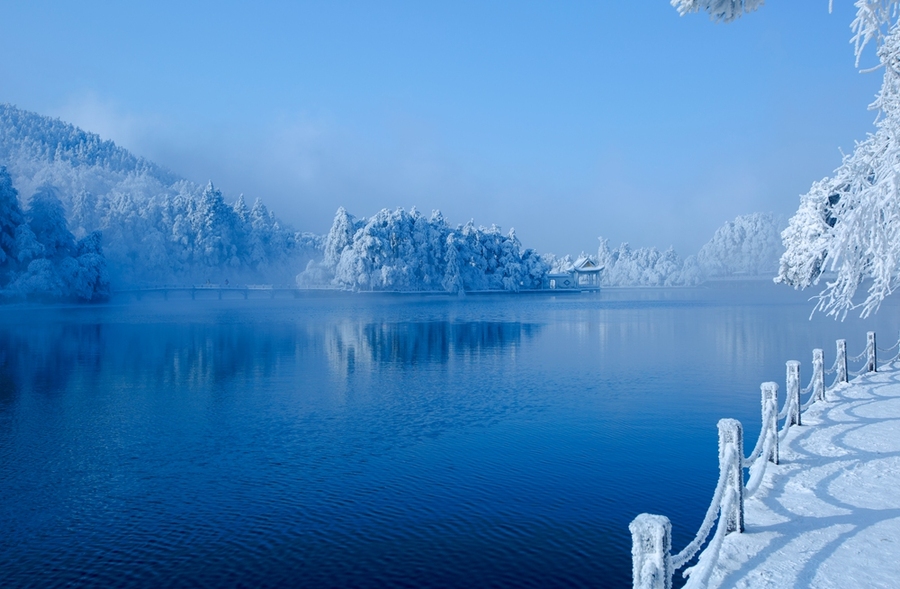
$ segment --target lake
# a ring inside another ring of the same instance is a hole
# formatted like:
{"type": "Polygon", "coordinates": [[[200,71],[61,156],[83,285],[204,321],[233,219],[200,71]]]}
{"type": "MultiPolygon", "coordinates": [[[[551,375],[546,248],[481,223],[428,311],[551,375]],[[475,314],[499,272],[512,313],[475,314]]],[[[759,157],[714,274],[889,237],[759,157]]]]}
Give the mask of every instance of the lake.
{"type": "Polygon", "coordinates": [[[717,476],[717,421],[726,416],[742,420],[749,449],[759,432],[759,383],[784,380],[785,360],[802,360],[802,384],[809,382],[811,350],[822,346],[830,367],[836,338],[847,338],[850,356],[863,351],[866,330],[876,330],[881,348],[893,345],[900,329],[900,306],[890,299],[874,320],[810,318],[809,294],[764,284],[724,283],[711,288],[607,290],[599,294],[442,297],[374,295],[317,295],[275,300],[151,300],[98,307],[0,307],[0,586],[223,587],[622,587],[631,585],[629,521],[643,511],[671,517],[676,552],[694,536],[712,495],[717,476]]]}

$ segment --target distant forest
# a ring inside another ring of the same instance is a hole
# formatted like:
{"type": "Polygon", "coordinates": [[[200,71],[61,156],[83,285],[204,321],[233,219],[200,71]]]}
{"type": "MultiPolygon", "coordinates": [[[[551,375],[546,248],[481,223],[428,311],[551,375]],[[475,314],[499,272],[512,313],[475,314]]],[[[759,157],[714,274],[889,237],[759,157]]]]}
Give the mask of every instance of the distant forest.
{"type": "MultiPolygon", "coordinates": [[[[519,290],[541,288],[549,272],[569,271],[576,258],[539,253],[523,247],[513,231],[504,232],[497,226],[450,225],[437,210],[426,216],[414,209],[381,210],[371,217],[356,217],[339,207],[330,231],[324,235],[300,232],[281,222],[258,198],[249,206],[243,196],[229,203],[212,183],[200,187],[95,135],[61,121],[0,104],[0,291],[7,299],[102,300],[117,288],[166,284],[257,283],[364,290],[465,292],[483,290],[519,290]]],[[[779,232],[786,223],[772,215],[754,213],[724,224],[698,254],[682,260],[673,249],[632,248],[626,243],[612,250],[603,238],[596,253],[580,254],[604,266],[602,286],[690,286],[717,276],[774,276],[782,249],[779,232]]]]}

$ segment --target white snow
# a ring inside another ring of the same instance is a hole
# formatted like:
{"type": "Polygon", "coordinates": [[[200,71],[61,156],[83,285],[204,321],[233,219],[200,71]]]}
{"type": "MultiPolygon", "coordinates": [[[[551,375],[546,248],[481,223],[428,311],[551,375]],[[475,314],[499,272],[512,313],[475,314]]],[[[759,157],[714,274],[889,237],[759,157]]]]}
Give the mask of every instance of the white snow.
{"type": "Polygon", "coordinates": [[[415,209],[408,212],[401,208],[394,210],[383,209],[370,218],[356,219],[342,207],[337,212],[331,230],[324,240],[324,262],[320,265],[312,264],[296,278],[299,285],[312,284],[324,277],[330,277],[330,284],[352,290],[423,291],[445,291],[459,293],[466,291],[495,290],[518,291],[522,289],[540,288],[550,266],[531,249],[523,249],[513,229],[505,236],[497,226],[476,227],[472,221],[464,225],[450,226],[439,211],[433,211],[430,217],[425,217],[415,209]]]}
{"type": "Polygon", "coordinates": [[[751,12],[755,10],[763,4],[765,0],[671,0],[671,5],[675,7],[682,16],[689,13],[702,11],[707,12],[712,20],[719,22],[730,22],[740,17],[742,14],[751,12]]]}
{"type": "MultiPolygon", "coordinates": [[[[78,240],[94,231],[102,231],[104,252],[109,264],[109,274],[117,286],[166,282],[199,283],[211,279],[288,283],[312,259],[320,258],[321,236],[295,231],[280,222],[257,198],[249,209],[242,196],[232,204],[226,203],[220,191],[210,183],[205,187],[189,182],[98,137],[57,120],[20,110],[8,104],[0,104],[0,164],[6,168],[11,179],[0,188],[0,265],[15,239],[14,227],[21,224],[16,211],[41,194],[52,193],[61,204],[68,226],[65,234],[78,240]],[[11,209],[8,205],[18,201],[5,195],[13,186],[23,200],[11,209]]],[[[61,227],[55,212],[50,210],[49,227],[61,227]]],[[[23,235],[19,251],[28,250],[30,236],[23,235]]],[[[36,242],[42,244],[52,235],[37,236],[36,242]]],[[[51,244],[50,251],[39,255],[52,256],[56,246],[51,244]]],[[[43,222],[38,218],[32,223],[39,226],[43,222]]],[[[40,290],[40,280],[32,285],[40,290]]]]}
{"type": "Polygon", "coordinates": [[[900,364],[894,363],[889,370],[859,377],[841,388],[828,392],[826,402],[816,402],[803,415],[803,426],[793,426],[781,444],[779,465],[769,464],[760,489],[745,502],[745,533],[726,535],[710,578],[709,587],[781,588],[790,587],[842,588],[900,587],[900,409],[900,364]]]}

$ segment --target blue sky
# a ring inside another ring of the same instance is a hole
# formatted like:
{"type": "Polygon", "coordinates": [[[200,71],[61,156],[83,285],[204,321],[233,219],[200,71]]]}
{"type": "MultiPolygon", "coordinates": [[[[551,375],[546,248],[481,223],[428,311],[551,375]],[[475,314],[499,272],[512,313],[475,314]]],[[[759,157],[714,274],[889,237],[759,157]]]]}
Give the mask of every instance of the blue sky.
{"type": "Polygon", "coordinates": [[[598,235],[637,246],[674,244],[682,256],[695,252],[725,220],[758,210],[790,215],[812,181],[825,177],[872,127],[875,114],[866,109],[880,83],[879,73],[858,74],[849,42],[852,1],[836,0],[832,15],[826,1],[771,0],[762,9],[729,25],[715,25],[704,15],[679,16],[666,0],[382,2],[199,3],[158,1],[137,7],[118,2],[0,2],[5,24],[0,40],[0,101],[58,117],[100,134],[199,183],[212,179],[229,198],[259,196],[297,229],[325,232],[338,205],[364,217],[383,207],[441,209],[449,221],[514,227],[525,245],[560,254],[596,250],[598,235]]]}

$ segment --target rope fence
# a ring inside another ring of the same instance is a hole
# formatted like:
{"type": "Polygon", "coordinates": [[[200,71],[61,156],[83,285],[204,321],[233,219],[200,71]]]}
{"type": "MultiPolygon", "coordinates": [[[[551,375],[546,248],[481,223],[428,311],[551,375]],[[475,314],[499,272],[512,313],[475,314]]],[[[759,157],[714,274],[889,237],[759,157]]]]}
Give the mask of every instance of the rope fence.
{"type": "Polygon", "coordinates": [[[900,338],[898,338],[898,340],[894,345],[889,348],[883,349],[878,347],[878,351],[887,353],[891,351],[896,348],[900,351],[900,338]]]}
{"type": "MultiPolygon", "coordinates": [[[[836,340],[836,360],[830,369],[825,369],[823,349],[813,349],[813,374],[807,387],[800,389],[800,361],[786,361],[786,400],[779,411],[778,384],[774,382],[761,383],[761,431],[749,456],[743,457],[743,431],[741,423],[734,419],[721,419],[718,423],[719,447],[719,478],[704,519],[694,539],[678,553],[672,555],[671,522],[666,516],[642,513],[629,524],[632,539],[633,589],[671,589],[675,572],[683,568],[683,576],[688,579],[684,589],[699,589],[705,586],[717,561],[720,549],[726,534],[744,532],[744,501],[760,489],[768,464],[779,464],[779,443],[785,439],[791,427],[802,425],[802,411],[817,402],[826,401],[826,394],[847,383],[848,376],[877,371],[875,332],[868,332],[866,349],[850,361],[867,360],[859,371],[850,373],[847,369],[846,339],[836,340]],[[825,387],[824,376],[837,372],[833,384],[825,387]],[[696,556],[698,561],[692,566],[685,568],[696,556]],[[801,402],[801,395],[810,395],[806,402],[801,402]],[[745,483],[744,469],[749,472],[745,483]],[[716,532],[708,539],[714,527],[716,532]]],[[[900,359],[900,338],[897,343],[886,351],[898,348],[898,354],[881,365],[900,359]]]]}

